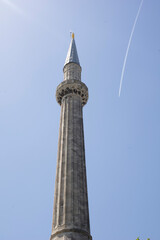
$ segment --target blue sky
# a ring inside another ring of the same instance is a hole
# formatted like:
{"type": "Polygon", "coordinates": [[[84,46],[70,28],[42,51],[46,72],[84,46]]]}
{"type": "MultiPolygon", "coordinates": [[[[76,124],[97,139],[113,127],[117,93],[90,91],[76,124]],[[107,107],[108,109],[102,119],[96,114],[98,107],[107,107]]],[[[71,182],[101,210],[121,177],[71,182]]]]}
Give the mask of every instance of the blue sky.
{"type": "Polygon", "coordinates": [[[89,102],[84,108],[84,121],[86,156],[91,232],[94,240],[105,239],[134,240],[139,236],[141,240],[146,240],[148,236],[152,240],[160,240],[160,234],[159,224],[160,218],[160,79],[160,31],[160,2],[156,0],[151,1],[145,0],[135,29],[128,56],[120,99],[118,96],[119,86],[124,57],[132,27],[140,4],[140,0],[87,0],[68,1],[60,0],[22,0],[0,0],[0,123],[0,191],[1,195],[0,206],[0,240],[36,240],[49,239],[51,232],[53,201],[58,139],[60,108],[55,99],[56,86],[63,80],[63,67],[70,41],[70,31],[74,31],[77,48],[82,69],[82,80],[89,88],[89,102]]]}

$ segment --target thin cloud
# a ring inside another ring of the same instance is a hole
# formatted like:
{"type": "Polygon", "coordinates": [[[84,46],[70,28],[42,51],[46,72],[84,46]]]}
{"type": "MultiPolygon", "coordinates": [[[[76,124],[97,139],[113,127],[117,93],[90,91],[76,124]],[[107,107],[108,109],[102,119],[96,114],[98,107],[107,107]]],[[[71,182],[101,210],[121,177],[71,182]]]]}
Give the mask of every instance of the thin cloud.
{"type": "Polygon", "coordinates": [[[12,2],[9,0],[1,0],[1,1],[13,10],[19,14],[24,16],[25,15],[21,8],[20,8],[12,2]]]}

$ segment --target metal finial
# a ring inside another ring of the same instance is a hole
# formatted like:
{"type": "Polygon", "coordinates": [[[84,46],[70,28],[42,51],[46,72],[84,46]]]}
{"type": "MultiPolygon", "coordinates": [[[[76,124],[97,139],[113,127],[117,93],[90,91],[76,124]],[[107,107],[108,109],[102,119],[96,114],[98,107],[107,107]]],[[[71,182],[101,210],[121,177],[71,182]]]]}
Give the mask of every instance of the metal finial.
{"type": "Polygon", "coordinates": [[[74,39],[74,33],[72,33],[72,39],[74,39]]]}

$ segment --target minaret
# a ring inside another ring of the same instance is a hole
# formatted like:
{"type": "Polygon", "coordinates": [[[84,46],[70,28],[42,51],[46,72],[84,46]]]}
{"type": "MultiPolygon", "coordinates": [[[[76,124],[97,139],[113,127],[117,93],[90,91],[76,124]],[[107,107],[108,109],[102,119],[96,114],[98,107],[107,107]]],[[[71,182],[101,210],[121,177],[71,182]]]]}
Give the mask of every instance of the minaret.
{"type": "Polygon", "coordinates": [[[74,34],[73,33],[67,56],[63,70],[64,74],[64,81],[59,84],[56,91],[56,99],[61,107],[61,111],[59,135],[57,164],[54,201],[52,232],[50,240],[87,240],[92,239],[90,231],[88,201],[87,184],[86,174],[85,153],[84,143],[83,120],[83,106],[87,103],[88,97],[88,89],[86,85],[81,82],[81,68],[75,44],[74,34]]]}

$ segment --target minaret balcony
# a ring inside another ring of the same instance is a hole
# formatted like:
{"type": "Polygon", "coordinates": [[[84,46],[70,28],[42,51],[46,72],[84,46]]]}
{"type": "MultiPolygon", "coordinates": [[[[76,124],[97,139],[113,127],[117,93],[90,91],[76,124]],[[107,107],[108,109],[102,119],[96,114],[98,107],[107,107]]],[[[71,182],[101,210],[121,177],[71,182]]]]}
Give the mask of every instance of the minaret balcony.
{"type": "Polygon", "coordinates": [[[87,102],[88,100],[88,89],[86,85],[82,82],[78,80],[66,80],[62,82],[58,85],[58,86],[56,90],[56,98],[57,102],[61,105],[63,99],[70,95],[75,96],[73,95],[77,95],[80,96],[82,104],[83,107],[87,102]]]}

